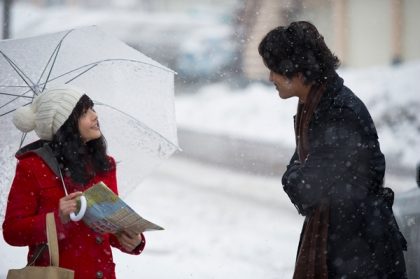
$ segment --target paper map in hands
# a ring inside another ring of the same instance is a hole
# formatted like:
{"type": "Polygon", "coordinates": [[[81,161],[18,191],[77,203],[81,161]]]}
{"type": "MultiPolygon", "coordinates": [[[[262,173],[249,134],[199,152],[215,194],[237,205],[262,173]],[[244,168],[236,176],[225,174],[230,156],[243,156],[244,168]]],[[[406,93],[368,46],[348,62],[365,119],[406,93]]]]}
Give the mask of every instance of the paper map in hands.
{"type": "Polygon", "coordinates": [[[102,182],[99,182],[87,190],[83,194],[87,201],[87,208],[83,218],[84,223],[99,233],[117,233],[123,231],[125,231],[131,234],[138,234],[145,231],[156,230],[163,230],[163,228],[143,218],[138,214],[102,182]]]}

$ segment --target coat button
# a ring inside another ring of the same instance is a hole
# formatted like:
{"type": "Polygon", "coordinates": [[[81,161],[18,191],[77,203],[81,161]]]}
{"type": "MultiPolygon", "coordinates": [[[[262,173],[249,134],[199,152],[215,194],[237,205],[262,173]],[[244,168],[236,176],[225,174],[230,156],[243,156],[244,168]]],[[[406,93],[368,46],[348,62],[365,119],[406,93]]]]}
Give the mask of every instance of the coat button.
{"type": "Polygon", "coordinates": [[[102,244],[103,242],[103,238],[100,236],[96,236],[96,243],[98,244],[102,244]]]}
{"type": "Polygon", "coordinates": [[[96,274],[96,278],[101,279],[99,278],[103,278],[103,272],[99,271],[97,271],[96,274]]]}

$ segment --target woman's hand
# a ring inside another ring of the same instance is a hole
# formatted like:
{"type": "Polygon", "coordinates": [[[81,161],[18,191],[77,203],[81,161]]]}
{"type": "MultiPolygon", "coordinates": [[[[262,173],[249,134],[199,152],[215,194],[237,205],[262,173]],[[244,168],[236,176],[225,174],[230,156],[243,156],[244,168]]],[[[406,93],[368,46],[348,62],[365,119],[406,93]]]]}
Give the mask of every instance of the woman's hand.
{"type": "Polygon", "coordinates": [[[63,224],[67,223],[70,219],[69,214],[77,211],[77,198],[81,196],[83,192],[74,192],[64,197],[59,200],[59,214],[61,221],[63,224]]]}
{"type": "Polygon", "coordinates": [[[142,235],[141,234],[135,235],[137,234],[131,234],[125,231],[114,234],[125,251],[131,252],[141,243],[142,239],[142,235]]]}

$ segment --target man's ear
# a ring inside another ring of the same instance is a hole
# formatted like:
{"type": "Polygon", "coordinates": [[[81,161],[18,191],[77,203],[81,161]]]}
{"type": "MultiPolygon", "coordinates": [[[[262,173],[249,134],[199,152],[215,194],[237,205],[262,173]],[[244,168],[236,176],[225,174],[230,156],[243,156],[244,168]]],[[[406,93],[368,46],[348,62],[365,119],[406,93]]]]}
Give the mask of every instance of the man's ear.
{"type": "Polygon", "coordinates": [[[316,82],[311,81],[313,82],[308,82],[307,78],[301,73],[300,72],[296,74],[296,75],[299,80],[300,81],[301,81],[303,85],[307,86],[311,86],[316,82]]]}
{"type": "Polygon", "coordinates": [[[306,81],[306,80],[305,76],[301,73],[299,73],[301,72],[297,73],[297,78],[303,83],[307,82],[306,81]]]}

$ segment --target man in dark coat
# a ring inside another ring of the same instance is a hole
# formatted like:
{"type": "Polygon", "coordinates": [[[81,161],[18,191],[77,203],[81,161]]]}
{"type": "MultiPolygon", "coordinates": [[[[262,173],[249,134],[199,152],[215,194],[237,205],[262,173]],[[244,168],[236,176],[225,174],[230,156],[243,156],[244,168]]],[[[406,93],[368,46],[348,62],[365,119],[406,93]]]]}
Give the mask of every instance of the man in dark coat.
{"type": "Polygon", "coordinates": [[[274,83],[281,98],[299,97],[299,102],[295,122],[296,150],[282,178],[284,189],[299,213],[305,216],[296,262],[294,278],[406,278],[405,264],[402,250],[406,249],[406,242],[399,230],[392,211],[393,193],[391,189],[383,187],[383,180],[385,168],[385,159],[380,149],[376,129],[369,113],[362,101],[349,89],[343,85],[343,81],[336,73],[339,63],[338,58],[331,53],[315,26],[308,22],[301,21],[273,29],[264,37],[259,46],[259,52],[270,71],[270,81],[274,83]]]}

